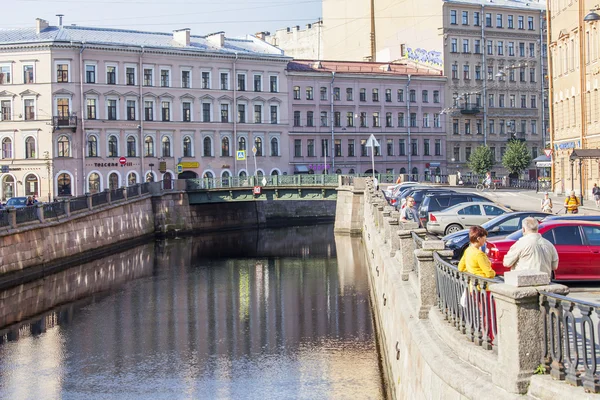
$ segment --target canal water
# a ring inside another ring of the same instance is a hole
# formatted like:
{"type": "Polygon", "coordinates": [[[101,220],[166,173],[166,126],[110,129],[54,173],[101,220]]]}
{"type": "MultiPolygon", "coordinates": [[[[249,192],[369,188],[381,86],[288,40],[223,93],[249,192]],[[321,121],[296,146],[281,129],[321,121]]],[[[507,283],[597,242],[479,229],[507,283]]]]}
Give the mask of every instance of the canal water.
{"type": "Polygon", "coordinates": [[[0,328],[0,399],[373,399],[385,398],[369,299],[368,281],[360,237],[334,236],[331,224],[306,227],[228,233],[157,241],[70,269],[37,282],[33,282],[0,293],[1,323],[11,324],[0,328]]]}

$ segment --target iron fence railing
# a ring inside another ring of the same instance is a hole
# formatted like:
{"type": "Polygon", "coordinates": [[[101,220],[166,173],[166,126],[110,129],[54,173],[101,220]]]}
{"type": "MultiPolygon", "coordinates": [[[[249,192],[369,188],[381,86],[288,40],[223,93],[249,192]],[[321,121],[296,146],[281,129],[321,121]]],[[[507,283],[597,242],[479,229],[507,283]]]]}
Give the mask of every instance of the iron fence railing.
{"type": "Polygon", "coordinates": [[[102,192],[96,193],[92,195],[92,205],[93,207],[108,203],[108,199],[107,192],[102,192]]]}
{"type": "Polygon", "coordinates": [[[434,251],[434,256],[438,307],[448,322],[473,342],[487,350],[495,350],[498,334],[495,301],[494,297],[488,289],[490,284],[503,282],[498,279],[488,279],[466,273],[459,272],[457,268],[441,257],[438,253],[434,251]]]}
{"type": "Polygon", "coordinates": [[[111,190],[111,201],[116,201],[123,200],[125,197],[124,192],[124,188],[116,188],[118,189],[111,190]]]}
{"type": "Polygon", "coordinates": [[[141,184],[141,192],[142,194],[146,194],[150,192],[150,188],[151,182],[146,182],[141,184]]]}
{"type": "Polygon", "coordinates": [[[25,207],[16,209],[16,223],[21,224],[30,222],[35,221],[39,221],[38,215],[37,206],[27,206],[25,207]]]}
{"type": "Polygon", "coordinates": [[[88,200],[87,196],[79,196],[70,199],[70,212],[73,213],[82,210],[87,210],[88,208],[88,200]]]}
{"type": "Polygon", "coordinates": [[[139,185],[137,184],[130,186],[127,187],[127,198],[130,198],[135,197],[139,195],[139,185]]]}
{"type": "Polygon", "coordinates": [[[56,202],[46,203],[43,206],[43,214],[45,219],[57,218],[66,214],[65,201],[54,201],[56,202]]]}
{"type": "Polygon", "coordinates": [[[341,176],[341,185],[344,186],[353,186],[354,184],[354,176],[348,175],[345,175],[341,176]]]}
{"type": "Polygon", "coordinates": [[[4,209],[2,210],[0,210],[0,227],[8,227],[11,225],[10,220],[10,218],[8,210],[4,209]]]}
{"type": "Polygon", "coordinates": [[[585,390],[595,393],[600,393],[598,366],[600,362],[599,323],[600,315],[600,304],[591,303],[560,295],[541,291],[539,300],[543,319],[542,363],[553,378],[559,380],[564,380],[568,383],[575,386],[583,386],[585,390]]]}

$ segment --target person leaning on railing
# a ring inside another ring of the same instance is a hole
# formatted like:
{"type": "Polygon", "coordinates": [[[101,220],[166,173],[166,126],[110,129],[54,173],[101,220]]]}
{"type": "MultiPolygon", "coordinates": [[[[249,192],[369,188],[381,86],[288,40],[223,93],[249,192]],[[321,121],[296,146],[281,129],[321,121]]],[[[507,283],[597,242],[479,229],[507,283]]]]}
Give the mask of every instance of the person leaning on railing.
{"type": "Polygon", "coordinates": [[[469,231],[469,237],[470,245],[464,252],[457,269],[461,272],[467,272],[471,274],[481,276],[487,278],[492,278],[496,275],[494,270],[492,269],[490,260],[487,256],[480,248],[485,245],[488,233],[485,229],[480,226],[472,226],[469,231]]]}

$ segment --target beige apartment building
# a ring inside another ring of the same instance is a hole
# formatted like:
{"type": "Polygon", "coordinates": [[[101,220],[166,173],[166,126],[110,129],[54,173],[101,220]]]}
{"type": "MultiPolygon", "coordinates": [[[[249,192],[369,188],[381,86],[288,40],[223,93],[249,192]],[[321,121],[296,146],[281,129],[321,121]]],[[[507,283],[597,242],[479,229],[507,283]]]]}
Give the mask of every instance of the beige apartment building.
{"type": "Polygon", "coordinates": [[[548,1],[548,10],[550,82],[551,142],[553,153],[553,190],[559,194],[573,190],[584,197],[590,197],[594,182],[600,184],[600,98],[599,92],[600,64],[600,44],[598,32],[600,16],[594,2],[589,0],[576,2],[561,0],[548,1]]]}

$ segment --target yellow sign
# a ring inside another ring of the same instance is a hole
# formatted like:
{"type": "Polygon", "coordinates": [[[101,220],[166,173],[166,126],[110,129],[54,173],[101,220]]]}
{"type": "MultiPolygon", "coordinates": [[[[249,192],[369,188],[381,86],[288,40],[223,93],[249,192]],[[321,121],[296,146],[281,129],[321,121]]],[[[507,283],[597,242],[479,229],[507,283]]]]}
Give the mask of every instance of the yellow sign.
{"type": "Polygon", "coordinates": [[[246,154],[245,150],[238,150],[236,153],[236,160],[241,161],[246,160],[246,154]]]}
{"type": "Polygon", "coordinates": [[[178,165],[181,165],[183,169],[184,168],[199,168],[199,162],[182,162],[178,165]]]}

